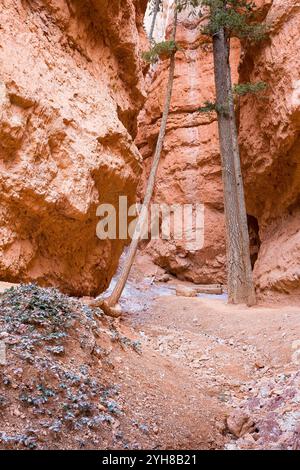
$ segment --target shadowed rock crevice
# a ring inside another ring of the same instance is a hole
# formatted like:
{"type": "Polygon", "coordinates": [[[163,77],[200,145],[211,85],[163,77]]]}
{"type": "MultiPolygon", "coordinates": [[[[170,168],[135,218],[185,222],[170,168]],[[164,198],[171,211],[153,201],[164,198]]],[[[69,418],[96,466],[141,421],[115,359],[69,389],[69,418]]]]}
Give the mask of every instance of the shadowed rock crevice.
{"type": "Polygon", "coordinates": [[[255,263],[258,257],[258,255],[261,243],[259,236],[259,227],[257,219],[255,217],[248,214],[247,216],[250,246],[250,250],[251,264],[253,269],[255,264],[255,263]]]}

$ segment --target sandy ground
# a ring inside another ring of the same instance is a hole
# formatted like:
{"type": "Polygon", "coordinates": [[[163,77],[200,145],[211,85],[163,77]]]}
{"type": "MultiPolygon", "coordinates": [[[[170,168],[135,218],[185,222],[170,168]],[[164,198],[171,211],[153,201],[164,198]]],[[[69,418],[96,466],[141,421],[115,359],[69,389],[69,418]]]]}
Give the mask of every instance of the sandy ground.
{"type": "Polygon", "coordinates": [[[94,448],[201,449],[227,448],[232,449],[299,449],[300,395],[300,378],[298,373],[300,360],[300,309],[296,306],[269,305],[252,308],[227,305],[225,296],[199,295],[195,297],[175,296],[176,286],[190,285],[171,278],[167,283],[157,281],[162,273],[144,257],[139,257],[122,298],[123,316],[115,325],[125,336],[141,343],[141,353],[137,354],[130,349],[114,346],[109,349],[109,379],[121,389],[118,399],[123,413],[117,420],[112,430],[100,444],[96,441],[94,448]]]}
{"type": "Polygon", "coordinates": [[[191,446],[222,446],[246,448],[291,448],[297,446],[298,436],[296,422],[300,413],[300,405],[293,389],[298,388],[298,382],[288,383],[282,379],[290,380],[298,372],[300,360],[300,307],[275,305],[251,307],[227,305],[225,296],[200,295],[192,298],[173,295],[175,287],[184,284],[172,278],[167,284],[154,281],[161,274],[142,257],[138,259],[122,302],[126,314],[123,323],[135,329],[142,340],[143,348],[153,352],[152,368],[164,381],[152,385],[157,391],[166,387],[165,400],[160,404],[163,408],[167,405],[173,414],[172,429],[176,437],[183,427],[190,430],[188,441],[191,446]],[[236,436],[229,432],[225,419],[233,416],[233,424],[239,425],[239,419],[254,419],[253,432],[247,433],[234,429],[236,436]],[[180,409],[173,393],[181,398],[182,403],[180,409]],[[265,430],[266,423],[270,423],[271,429],[265,430]],[[283,420],[282,430],[277,422],[283,420]],[[285,413],[289,414],[285,423],[285,413]],[[252,401],[256,400],[253,408],[252,401]],[[257,426],[261,428],[260,434],[257,426]]]}

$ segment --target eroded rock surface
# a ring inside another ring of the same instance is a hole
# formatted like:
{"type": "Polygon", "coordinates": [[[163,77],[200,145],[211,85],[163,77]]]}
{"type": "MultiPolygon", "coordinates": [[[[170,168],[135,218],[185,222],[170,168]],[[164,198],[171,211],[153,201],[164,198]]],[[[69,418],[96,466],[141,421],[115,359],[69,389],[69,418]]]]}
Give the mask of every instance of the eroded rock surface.
{"type": "Polygon", "coordinates": [[[242,60],[240,70],[240,80],[244,82],[264,80],[269,86],[262,97],[245,96],[240,102],[240,141],[246,187],[247,203],[248,212],[257,218],[261,243],[255,268],[255,278],[258,289],[263,292],[273,290],[283,293],[300,293],[300,141],[299,137],[300,123],[300,86],[299,75],[300,61],[299,54],[300,2],[295,0],[288,0],[283,3],[275,0],[268,3],[269,9],[266,20],[270,27],[269,39],[258,47],[248,49],[242,60]]]}
{"type": "MultiPolygon", "coordinates": [[[[179,17],[177,40],[181,49],[176,55],[176,66],[172,101],[162,158],[158,172],[155,194],[153,199],[155,203],[178,204],[192,204],[196,202],[204,205],[204,245],[200,248],[186,238],[182,240],[153,240],[147,246],[147,250],[151,255],[155,262],[180,278],[199,283],[225,283],[225,246],[222,181],[216,116],[198,113],[198,108],[207,101],[214,101],[214,81],[212,47],[210,39],[200,34],[200,20],[184,12],[179,17]]],[[[153,74],[145,106],[139,117],[139,130],[137,143],[145,162],[144,179],[147,176],[154,150],[162,113],[168,69],[168,61],[164,61],[151,73],[153,74]]],[[[238,42],[234,42],[232,53],[232,67],[235,80],[237,80],[237,67],[240,50],[238,42]]]]}
{"type": "MultiPolygon", "coordinates": [[[[299,43],[300,9],[299,1],[257,0],[257,18],[266,21],[270,30],[268,37],[264,42],[251,47],[244,44],[233,43],[231,58],[234,83],[240,83],[264,81],[268,84],[268,89],[258,96],[250,95],[240,98],[237,111],[251,245],[252,261],[255,265],[254,273],[256,285],[260,294],[269,292],[300,293],[300,143],[299,139],[300,119],[299,43]]],[[[154,199],[155,202],[178,203],[202,202],[205,206],[205,222],[204,245],[202,249],[190,250],[186,242],[154,240],[146,246],[155,262],[180,278],[202,283],[225,282],[225,246],[222,185],[216,117],[199,114],[196,109],[206,101],[214,101],[214,84],[212,54],[212,47],[208,39],[199,34],[199,21],[185,13],[180,16],[177,39],[182,49],[177,54],[175,82],[170,116],[154,199]]],[[[144,179],[148,172],[161,118],[168,63],[163,61],[152,74],[148,97],[139,121],[139,132],[137,142],[145,161],[146,169],[144,179]]]]}
{"type": "Polygon", "coordinates": [[[143,103],[144,96],[140,54],[140,34],[146,1],[132,0],[120,1],[38,0],[31,2],[16,0],[1,0],[0,17],[0,172],[1,202],[0,249],[0,278],[7,281],[36,281],[43,285],[54,285],[71,294],[95,294],[106,288],[115,270],[125,241],[100,241],[96,236],[96,209],[100,202],[116,203],[119,194],[127,195],[131,204],[135,200],[136,186],[141,167],[140,156],[132,140],[136,132],[136,116],[143,103]]]}

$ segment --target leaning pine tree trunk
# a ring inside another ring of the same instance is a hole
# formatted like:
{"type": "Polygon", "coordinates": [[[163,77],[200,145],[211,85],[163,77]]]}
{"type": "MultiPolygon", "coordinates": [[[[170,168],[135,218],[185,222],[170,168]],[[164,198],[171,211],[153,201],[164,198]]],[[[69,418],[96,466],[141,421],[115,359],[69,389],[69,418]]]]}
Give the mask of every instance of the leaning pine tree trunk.
{"type": "MultiPolygon", "coordinates": [[[[98,306],[102,308],[105,313],[110,316],[117,317],[121,315],[121,311],[118,302],[127,281],[137,250],[140,239],[144,229],[145,223],[147,219],[148,211],[153,192],[155,180],[164,140],[171,99],[173,84],[175,65],[175,61],[176,47],[171,53],[170,60],[169,73],[164,106],[159,134],[157,140],[155,152],[147,184],[143,203],[127,256],[117,283],[113,291],[109,297],[95,302],[93,306],[98,306]]],[[[174,24],[171,41],[175,41],[177,22],[177,12],[176,3],[175,1],[174,18],[174,24]]]]}
{"type": "Polygon", "coordinates": [[[228,79],[230,72],[229,57],[230,47],[229,40],[223,27],[213,37],[214,68],[217,103],[219,135],[222,164],[222,172],[224,191],[224,201],[226,232],[227,256],[228,286],[228,302],[233,303],[244,303],[253,304],[255,300],[252,278],[246,268],[250,268],[251,273],[249,249],[249,240],[242,181],[237,146],[235,122],[233,128],[233,117],[230,101],[232,93],[229,89],[232,81],[228,79]],[[232,135],[235,128],[235,136],[232,135]]]}

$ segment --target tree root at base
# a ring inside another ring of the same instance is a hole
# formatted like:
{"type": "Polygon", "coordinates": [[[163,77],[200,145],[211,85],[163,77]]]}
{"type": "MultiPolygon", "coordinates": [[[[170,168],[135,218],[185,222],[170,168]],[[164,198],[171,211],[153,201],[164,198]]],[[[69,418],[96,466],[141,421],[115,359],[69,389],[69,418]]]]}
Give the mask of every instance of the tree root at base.
{"type": "Polygon", "coordinates": [[[104,299],[99,299],[91,303],[92,308],[93,307],[97,307],[101,309],[102,309],[105,314],[114,318],[118,318],[122,315],[122,311],[120,305],[118,304],[113,305],[109,305],[108,301],[104,299]]]}

